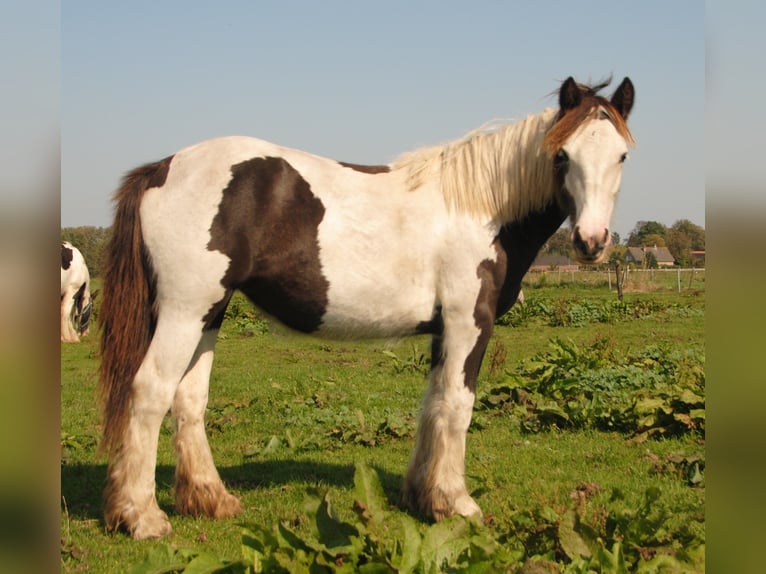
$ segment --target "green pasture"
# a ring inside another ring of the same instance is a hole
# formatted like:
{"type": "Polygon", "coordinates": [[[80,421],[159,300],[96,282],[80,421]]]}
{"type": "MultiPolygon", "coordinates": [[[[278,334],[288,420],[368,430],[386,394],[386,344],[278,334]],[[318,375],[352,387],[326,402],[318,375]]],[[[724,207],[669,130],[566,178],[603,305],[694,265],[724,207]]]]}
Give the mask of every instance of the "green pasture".
{"type": "Polygon", "coordinates": [[[661,279],[627,282],[623,302],[608,288],[606,274],[589,281],[566,281],[554,271],[529,275],[524,286],[526,303],[499,320],[480,375],[473,423],[468,436],[466,468],[468,487],[486,514],[482,525],[455,520],[440,528],[395,508],[412,445],[419,405],[427,380],[429,340],[425,337],[393,341],[333,342],[299,335],[266,320],[243,299],[234,298],[221,332],[211,384],[207,421],[209,438],[222,479],[244,501],[244,515],[221,521],[175,515],[173,508],[173,460],[170,420],[162,430],[157,472],[158,502],[168,513],[175,533],[165,540],[135,542],[123,534],[106,533],[100,516],[107,461],[96,450],[100,431],[96,397],[99,340],[96,331],[80,343],[61,346],[61,564],[64,572],[172,572],[187,567],[189,572],[254,571],[453,571],[564,572],[704,572],[705,513],[704,271],[685,277],[679,294],[675,272],[655,272],[661,279]],[[357,545],[333,546],[327,539],[327,524],[357,545]],[[443,556],[427,550],[430,545],[454,549],[443,556]],[[442,535],[455,543],[435,545],[442,535]]]}

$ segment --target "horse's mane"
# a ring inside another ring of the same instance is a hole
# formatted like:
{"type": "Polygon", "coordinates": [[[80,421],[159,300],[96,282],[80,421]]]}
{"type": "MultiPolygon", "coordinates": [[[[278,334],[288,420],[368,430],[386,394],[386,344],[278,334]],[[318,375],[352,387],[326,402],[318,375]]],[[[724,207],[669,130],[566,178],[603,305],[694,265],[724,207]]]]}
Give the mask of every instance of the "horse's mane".
{"type": "Polygon", "coordinates": [[[408,185],[414,191],[432,177],[439,181],[448,207],[453,210],[505,222],[515,221],[531,212],[541,210],[552,201],[555,193],[555,181],[551,163],[552,157],[583,121],[603,109],[621,135],[631,144],[633,139],[621,115],[605,98],[596,93],[610,82],[593,86],[579,85],[584,97],[581,105],[563,115],[557,110],[549,108],[514,123],[474,130],[458,140],[405,153],[392,163],[392,169],[406,170],[408,185]]]}

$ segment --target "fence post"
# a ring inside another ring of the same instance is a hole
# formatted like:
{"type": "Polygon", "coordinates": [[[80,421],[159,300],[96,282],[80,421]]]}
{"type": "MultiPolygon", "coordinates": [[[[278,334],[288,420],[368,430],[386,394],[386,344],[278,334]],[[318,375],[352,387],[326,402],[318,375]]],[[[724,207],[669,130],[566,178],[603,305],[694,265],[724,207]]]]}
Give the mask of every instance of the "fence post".
{"type": "Polygon", "coordinates": [[[679,267],[677,270],[677,285],[678,293],[682,292],[681,291],[681,270],[679,267]]]}

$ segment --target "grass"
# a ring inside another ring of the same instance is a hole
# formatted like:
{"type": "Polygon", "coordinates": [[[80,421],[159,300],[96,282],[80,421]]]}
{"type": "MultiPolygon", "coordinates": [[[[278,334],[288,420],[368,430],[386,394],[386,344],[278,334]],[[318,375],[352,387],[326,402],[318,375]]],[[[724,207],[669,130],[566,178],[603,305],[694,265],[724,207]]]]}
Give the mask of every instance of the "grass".
{"type": "MultiPolygon", "coordinates": [[[[210,441],[222,479],[244,501],[245,513],[240,519],[217,521],[175,515],[172,505],[173,458],[169,420],[161,433],[157,475],[158,502],[169,514],[175,532],[168,540],[135,542],[122,535],[106,534],[101,519],[101,494],[105,482],[106,462],[96,451],[100,423],[95,400],[99,346],[95,333],[76,345],[61,345],[62,459],[61,560],[65,572],[122,572],[143,559],[147,551],[169,544],[174,548],[191,548],[231,559],[240,558],[240,522],[270,525],[285,521],[301,533],[308,529],[303,499],[311,488],[328,489],[340,519],[354,520],[354,465],[361,461],[377,470],[388,502],[395,505],[411,449],[420,400],[425,389],[429,341],[423,337],[397,341],[332,342],[301,336],[269,323],[240,301],[234,305],[235,316],[224,324],[211,380],[207,422],[210,441]]],[[[497,412],[480,412],[467,438],[467,484],[486,514],[486,525],[500,536],[514,536],[533,550],[531,538],[549,509],[558,517],[572,506],[573,494],[581,484],[595,485],[588,507],[594,513],[639,507],[649,487],[659,489],[659,505],[672,513],[665,527],[678,545],[686,535],[704,541],[704,481],[693,486],[672,461],[704,454],[704,435],[697,431],[660,439],[591,430],[551,430],[535,433],[523,432],[517,420],[497,412]]],[[[640,318],[603,323],[551,326],[547,316],[526,317],[518,326],[498,325],[480,376],[480,390],[498,384],[524,360],[545,350],[551,338],[565,339],[586,347],[598,338],[607,339],[618,354],[626,355],[646,348],[649,343],[679,348],[703,344],[704,338],[704,280],[678,294],[673,283],[650,292],[626,292],[626,301],[654,303],[656,310],[640,318]]],[[[550,285],[533,276],[525,286],[526,303],[543,300],[569,307],[584,300],[611,303],[617,296],[601,285],[550,285]]]]}

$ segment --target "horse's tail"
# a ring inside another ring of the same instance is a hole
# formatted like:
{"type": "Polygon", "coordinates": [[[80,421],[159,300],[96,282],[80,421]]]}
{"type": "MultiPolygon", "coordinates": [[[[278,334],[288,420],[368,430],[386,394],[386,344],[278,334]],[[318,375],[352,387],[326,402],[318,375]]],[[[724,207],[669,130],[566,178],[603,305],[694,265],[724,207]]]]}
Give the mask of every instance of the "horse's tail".
{"type": "Polygon", "coordinates": [[[126,427],[133,394],[133,382],[153,336],[157,316],[154,309],[156,278],[151,259],[143,240],[140,216],[140,207],[145,190],[164,185],[172,156],[161,161],[143,166],[128,173],[114,196],[116,208],[111,237],[107,249],[99,319],[102,329],[100,379],[100,395],[104,427],[101,448],[112,454],[120,447],[126,427]]]}

